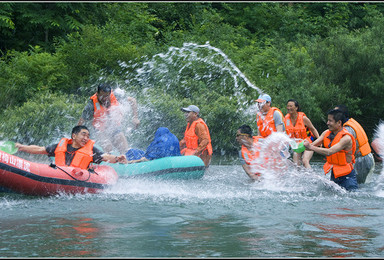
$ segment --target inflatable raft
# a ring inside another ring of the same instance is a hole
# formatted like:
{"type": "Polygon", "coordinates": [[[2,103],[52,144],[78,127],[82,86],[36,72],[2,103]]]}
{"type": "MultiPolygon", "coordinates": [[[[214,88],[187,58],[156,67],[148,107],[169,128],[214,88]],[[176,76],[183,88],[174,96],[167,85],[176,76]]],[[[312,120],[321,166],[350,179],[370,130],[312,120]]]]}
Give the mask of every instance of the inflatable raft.
{"type": "Polygon", "coordinates": [[[0,185],[3,189],[27,195],[31,195],[46,196],[67,193],[65,194],[88,193],[97,193],[102,191],[106,188],[116,183],[118,178],[116,171],[112,167],[105,165],[92,166],[92,170],[85,170],[78,168],[63,166],[57,167],[57,166],[31,162],[5,152],[0,151],[0,185]]]}
{"type": "Polygon", "coordinates": [[[115,169],[118,174],[119,178],[138,177],[144,177],[166,179],[199,179],[203,177],[205,170],[205,166],[203,161],[199,157],[195,156],[173,156],[169,157],[166,157],[149,161],[142,162],[129,164],[119,164],[101,163],[105,165],[109,165],[115,169]]]}

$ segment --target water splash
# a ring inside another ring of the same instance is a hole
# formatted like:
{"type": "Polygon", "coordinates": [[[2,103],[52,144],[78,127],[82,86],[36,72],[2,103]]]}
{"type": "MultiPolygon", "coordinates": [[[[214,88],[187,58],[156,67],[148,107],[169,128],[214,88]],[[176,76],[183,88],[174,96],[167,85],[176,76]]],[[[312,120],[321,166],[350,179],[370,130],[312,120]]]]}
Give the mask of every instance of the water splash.
{"type": "MultiPolygon", "coordinates": [[[[238,99],[239,104],[248,104],[249,101],[246,95],[251,90],[256,90],[259,95],[264,92],[250,82],[250,81],[228,57],[223,51],[218,48],[211,46],[207,41],[204,45],[200,45],[193,43],[184,43],[182,48],[174,47],[170,47],[166,53],[160,53],[155,55],[150,59],[144,62],[142,66],[135,64],[128,64],[124,62],[120,62],[120,66],[127,71],[125,74],[125,82],[126,86],[138,85],[142,87],[142,91],[145,93],[147,89],[157,86],[160,86],[165,93],[177,87],[189,85],[191,80],[196,84],[203,82],[213,89],[217,86],[224,91],[232,92],[232,96],[238,99]]],[[[188,89],[183,92],[188,96],[188,89]]]]}
{"type": "MultiPolygon", "coordinates": [[[[384,122],[380,121],[379,125],[377,127],[374,132],[374,141],[376,148],[376,152],[381,156],[379,157],[384,158],[384,122]]],[[[384,197],[384,167],[382,167],[380,174],[377,179],[375,183],[376,183],[374,190],[375,194],[379,197],[384,197]]],[[[382,166],[384,166],[384,161],[382,161],[382,166]]]]}
{"type": "Polygon", "coordinates": [[[377,152],[380,156],[384,158],[384,121],[381,121],[375,130],[374,135],[374,139],[376,143],[377,141],[377,146],[378,150],[377,152]]]}

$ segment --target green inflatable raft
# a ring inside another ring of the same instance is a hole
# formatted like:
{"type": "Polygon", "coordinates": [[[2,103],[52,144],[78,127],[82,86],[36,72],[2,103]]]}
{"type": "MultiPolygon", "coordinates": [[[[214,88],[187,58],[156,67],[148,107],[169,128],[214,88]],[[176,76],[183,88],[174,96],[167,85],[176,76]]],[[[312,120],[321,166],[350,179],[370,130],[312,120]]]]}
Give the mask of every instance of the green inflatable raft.
{"type": "Polygon", "coordinates": [[[205,170],[205,166],[203,161],[199,157],[195,156],[173,156],[169,157],[166,157],[149,161],[142,162],[129,164],[122,164],[116,163],[116,164],[104,162],[100,164],[105,164],[110,166],[114,168],[120,178],[141,177],[145,177],[167,179],[199,179],[203,177],[205,170]]]}

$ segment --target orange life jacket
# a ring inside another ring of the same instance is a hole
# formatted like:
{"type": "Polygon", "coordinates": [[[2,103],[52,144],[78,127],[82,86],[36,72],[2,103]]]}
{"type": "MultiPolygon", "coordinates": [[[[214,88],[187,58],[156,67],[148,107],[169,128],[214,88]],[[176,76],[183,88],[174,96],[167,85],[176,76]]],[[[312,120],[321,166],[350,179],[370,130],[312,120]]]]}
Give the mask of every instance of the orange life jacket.
{"type": "MultiPolygon", "coordinates": [[[[109,108],[107,108],[101,105],[97,97],[97,93],[96,93],[92,96],[89,98],[93,101],[94,107],[94,116],[93,123],[92,123],[95,128],[101,130],[105,128],[105,120],[108,115],[112,110],[116,109],[119,105],[119,103],[116,98],[112,91],[111,90],[110,99],[110,104],[111,104],[109,108]]],[[[120,124],[121,120],[116,120],[115,119],[116,123],[120,124]]],[[[121,116],[121,113],[118,113],[119,116],[121,116]]]]}
{"type": "Polygon", "coordinates": [[[210,135],[209,130],[205,122],[200,118],[196,119],[191,125],[188,123],[184,134],[184,139],[186,142],[186,148],[184,148],[181,152],[182,154],[187,155],[192,155],[196,150],[198,146],[198,137],[195,132],[195,130],[197,123],[199,123],[203,124],[207,132],[208,138],[209,138],[209,142],[207,146],[204,150],[208,150],[208,155],[212,155],[213,152],[211,143],[211,139],[210,135]]]}
{"type": "Polygon", "coordinates": [[[259,131],[259,132],[262,137],[266,137],[270,135],[272,132],[276,132],[277,131],[275,125],[273,117],[274,111],[278,111],[281,115],[284,125],[285,123],[285,118],[282,113],[279,109],[275,107],[271,107],[267,114],[265,116],[263,121],[261,112],[258,112],[257,115],[256,120],[257,118],[257,124],[259,131]]]}
{"type": "Polygon", "coordinates": [[[258,143],[259,139],[263,137],[259,136],[253,136],[253,146],[254,150],[249,150],[246,146],[242,145],[241,151],[241,155],[244,160],[245,160],[246,164],[251,165],[252,167],[253,174],[260,176],[261,174],[257,171],[260,170],[263,166],[263,165],[259,163],[256,163],[256,160],[259,158],[260,154],[260,147],[258,143]]]}
{"type": "Polygon", "coordinates": [[[362,156],[364,156],[370,153],[371,153],[371,148],[369,144],[368,138],[364,130],[360,124],[355,120],[352,118],[351,118],[343,125],[345,126],[349,126],[354,129],[354,130],[356,134],[356,138],[359,144],[359,150],[362,156]]]}
{"type": "Polygon", "coordinates": [[[352,149],[348,151],[342,150],[338,152],[327,157],[327,162],[322,166],[326,175],[332,168],[335,178],[347,175],[353,170],[353,164],[355,161],[355,157],[354,155],[356,148],[355,140],[352,134],[350,134],[347,130],[343,128],[342,130],[337,133],[332,142],[328,137],[332,133],[328,129],[325,135],[323,142],[323,146],[326,148],[332,147],[340,141],[343,136],[348,135],[352,138],[352,149]],[[350,162],[347,161],[347,153],[352,158],[350,162]]]}
{"type": "Polygon", "coordinates": [[[258,144],[259,139],[263,137],[259,136],[253,136],[253,144],[254,150],[251,150],[250,152],[246,146],[242,145],[241,152],[242,157],[249,166],[253,161],[255,161],[260,155],[260,150],[258,144]]]}
{"type": "MultiPolygon", "coordinates": [[[[93,160],[93,147],[95,142],[93,140],[89,140],[86,144],[86,145],[75,151],[75,154],[73,159],[70,165],[68,166],[77,167],[82,169],[86,169],[90,166],[89,165],[93,160]]],[[[58,144],[56,149],[55,150],[55,164],[58,166],[65,166],[65,154],[67,150],[67,146],[68,144],[72,144],[72,139],[64,138],[62,138],[58,144]]]]}
{"type": "Polygon", "coordinates": [[[285,116],[286,129],[287,135],[291,138],[299,139],[302,140],[306,139],[310,142],[313,142],[312,141],[309,135],[308,137],[307,129],[304,123],[303,118],[306,114],[302,112],[298,112],[298,115],[296,120],[296,124],[294,126],[291,120],[291,117],[289,113],[285,116]]]}

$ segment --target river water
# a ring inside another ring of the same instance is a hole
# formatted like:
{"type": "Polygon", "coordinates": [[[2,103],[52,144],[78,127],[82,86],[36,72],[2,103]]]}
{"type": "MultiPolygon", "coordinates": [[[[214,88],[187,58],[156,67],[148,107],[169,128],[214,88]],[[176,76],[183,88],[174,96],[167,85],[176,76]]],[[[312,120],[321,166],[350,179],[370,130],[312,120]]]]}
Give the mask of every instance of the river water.
{"type": "Polygon", "coordinates": [[[121,179],[115,186],[100,194],[72,195],[63,195],[51,197],[33,197],[9,193],[0,193],[0,235],[0,257],[118,257],[129,258],[140,257],[215,258],[252,257],[384,257],[384,193],[381,163],[376,163],[375,172],[371,183],[360,185],[359,192],[347,192],[334,184],[322,172],[322,162],[312,162],[313,171],[293,169],[285,172],[280,176],[268,178],[260,182],[252,182],[244,172],[240,165],[211,165],[201,180],[167,180],[121,179]]]}

